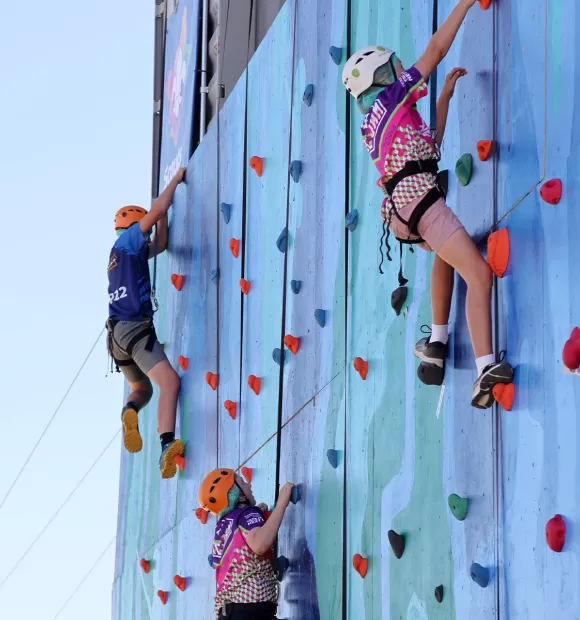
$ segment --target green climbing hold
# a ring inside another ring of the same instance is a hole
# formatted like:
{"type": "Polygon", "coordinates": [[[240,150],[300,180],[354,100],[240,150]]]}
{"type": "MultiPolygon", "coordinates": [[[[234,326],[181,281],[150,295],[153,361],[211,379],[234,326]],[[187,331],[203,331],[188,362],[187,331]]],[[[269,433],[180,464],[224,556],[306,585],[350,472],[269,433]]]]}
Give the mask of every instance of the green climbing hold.
{"type": "Polygon", "coordinates": [[[460,497],[456,494],[450,494],[448,498],[448,504],[451,511],[455,518],[462,522],[466,518],[468,511],[468,499],[460,497]]]}
{"type": "Polygon", "coordinates": [[[458,160],[455,167],[455,172],[457,176],[459,183],[463,186],[467,186],[469,183],[472,175],[473,163],[473,158],[470,153],[466,153],[461,156],[458,160]]]}

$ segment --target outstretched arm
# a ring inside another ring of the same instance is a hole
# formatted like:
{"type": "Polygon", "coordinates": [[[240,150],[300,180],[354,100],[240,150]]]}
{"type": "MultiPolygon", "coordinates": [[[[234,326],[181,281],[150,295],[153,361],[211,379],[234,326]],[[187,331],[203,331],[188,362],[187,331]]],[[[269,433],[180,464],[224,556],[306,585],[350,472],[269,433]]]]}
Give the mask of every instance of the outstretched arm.
{"type": "Polygon", "coordinates": [[[176,188],[179,183],[184,181],[186,169],[181,167],[157,199],[154,201],[150,211],[140,220],[140,229],[145,234],[149,233],[153,227],[167,212],[172,203],[174,193],[176,188]]]}
{"type": "Polygon", "coordinates": [[[467,74],[466,70],[462,68],[454,68],[447,76],[437,102],[436,111],[436,125],[437,133],[436,140],[438,145],[441,146],[445,131],[450,101],[453,96],[457,80],[467,74]]]}
{"type": "Polygon", "coordinates": [[[160,254],[166,250],[168,246],[168,217],[166,212],[157,223],[156,227],[155,236],[150,244],[149,259],[160,254]]]}

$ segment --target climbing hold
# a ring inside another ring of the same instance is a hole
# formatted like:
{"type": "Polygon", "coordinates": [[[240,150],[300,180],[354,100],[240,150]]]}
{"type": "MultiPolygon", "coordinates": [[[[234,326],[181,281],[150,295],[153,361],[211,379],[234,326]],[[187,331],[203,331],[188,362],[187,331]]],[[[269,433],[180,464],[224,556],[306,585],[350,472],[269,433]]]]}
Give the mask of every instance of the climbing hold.
{"type": "Polygon", "coordinates": [[[495,275],[499,278],[503,277],[508,265],[510,253],[510,243],[508,229],[503,228],[489,235],[487,250],[487,261],[495,275]]]}
{"type": "Polygon", "coordinates": [[[300,490],[298,486],[294,486],[292,489],[291,493],[290,500],[293,504],[296,504],[301,499],[301,495],[300,490]]]}
{"type": "Polygon", "coordinates": [[[288,232],[287,228],[285,227],[281,232],[276,242],[276,245],[278,249],[281,253],[285,252],[287,248],[287,244],[288,232]]]}
{"type": "Polygon", "coordinates": [[[208,371],[205,376],[206,383],[215,391],[217,389],[218,377],[216,374],[208,371]]]}
{"type": "Polygon", "coordinates": [[[141,560],[140,558],[139,564],[144,573],[148,574],[150,571],[150,562],[142,558],[141,560]]]}
{"type": "Polygon", "coordinates": [[[255,171],[258,176],[261,177],[263,173],[263,159],[257,156],[253,156],[250,160],[250,164],[251,168],[255,171]]]}
{"type": "Polygon", "coordinates": [[[232,205],[224,202],[222,202],[220,206],[220,210],[222,214],[225,224],[228,224],[230,220],[231,216],[231,211],[232,205]]]}
{"type": "Polygon", "coordinates": [[[178,363],[180,367],[183,371],[187,371],[188,367],[188,362],[189,362],[188,358],[185,357],[181,355],[178,358],[178,363]]]}
{"type": "Polygon", "coordinates": [[[491,0],[479,0],[479,4],[481,9],[483,10],[487,10],[490,6],[491,0]]]}
{"type": "Polygon", "coordinates": [[[444,378],[444,369],[434,364],[423,362],[421,362],[417,369],[417,375],[420,381],[426,385],[435,385],[439,386],[442,385],[444,378]]]}
{"type": "Polygon", "coordinates": [[[465,519],[468,513],[468,499],[461,497],[454,493],[448,496],[448,505],[452,514],[457,520],[462,521],[465,519]]]}
{"type": "Polygon", "coordinates": [[[290,173],[292,178],[295,183],[298,183],[302,172],[302,165],[301,161],[297,160],[295,160],[291,162],[290,167],[290,173]]]}
{"type": "Polygon", "coordinates": [[[244,295],[248,295],[250,291],[251,285],[251,283],[247,280],[242,278],[239,282],[240,287],[244,295]]]}
{"type": "Polygon", "coordinates": [[[215,283],[219,280],[220,272],[219,268],[215,268],[217,269],[213,269],[210,274],[210,280],[214,283],[215,283]]]}
{"type": "Polygon", "coordinates": [[[541,188],[540,191],[541,198],[546,202],[550,204],[555,205],[559,203],[561,199],[562,193],[562,181],[559,179],[551,179],[544,183],[541,188]]]}
{"type": "Polygon", "coordinates": [[[195,511],[195,515],[198,520],[203,524],[205,525],[207,523],[208,517],[208,512],[199,506],[195,511]]]}
{"type": "Polygon", "coordinates": [[[160,590],[159,591],[158,589],[157,594],[163,605],[166,605],[168,598],[168,592],[160,590]]]}
{"type": "Polygon", "coordinates": [[[546,525],[546,541],[551,550],[555,552],[561,552],[565,542],[566,530],[566,526],[565,522],[560,514],[557,514],[549,520],[546,525]]]}
{"type": "Polygon", "coordinates": [[[395,312],[398,317],[400,315],[405,302],[407,297],[408,290],[406,286],[400,286],[392,292],[391,299],[391,305],[395,312]]]}
{"type": "Polygon", "coordinates": [[[580,328],[576,327],[572,330],[570,337],[565,343],[562,354],[562,359],[565,366],[572,371],[577,370],[580,366],[580,328]]]}
{"type": "Polygon", "coordinates": [[[435,598],[438,603],[442,603],[443,597],[443,587],[444,586],[440,585],[436,587],[434,592],[435,598]]]}
{"type": "Polygon", "coordinates": [[[345,219],[345,226],[351,233],[356,229],[358,220],[358,209],[354,209],[348,213],[345,219]]]}
{"type": "Polygon", "coordinates": [[[224,403],[224,406],[232,420],[236,420],[236,412],[237,408],[236,403],[230,400],[226,400],[224,403]]]}
{"type": "Polygon", "coordinates": [[[178,468],[182,471],[186,470],[185,469],[185,458],[181,455],[176,455],[174,458],[174,462],[178,468]]]}
{"type": "Polygon", "coordinates": [[[312,102],[314,91],[314,85],[312,84],[308,84],[305,88],[305,90],[303,96],[303,100],[304,104],[308,107],[310,107],[312,102]]]}
{"type": "Polygon", "coordinates": [[[276,576],[278,581],[283,581],[284,576],[288,569],[290,564],[288,559],[284,556],[279,556],[276,561],[276,576]]]}
{"type": "Polygon", "coordinates": [[[214,555],[210,554],[208,556],[208,562],[210,566],[213,570],[214,567],[213,562],[213,556],[214,555]]]}
{"type": "Polygon", "coordinates": [[[388,530],[388,538],[393,552],[396,558],[399,559],[401,558],[404,552],[405,548],[405,537],[397,533],[393,530],[388,530]]]}
{"type": "Polygon", "coordinates": [[[332,45],[329,49],[329,53],[332,59],[336,65],[339,65],[341,61],[342,55],[342,48],[333,46],[332,45]]]}
{"type": "Polygon", "coordinates": [[[242,475],[246,481],[247,483],[251,483],[252,479],[252,475],[253,471],[252,468],[246,467],[242,467],[241,470],[242,475]]]}
{"type": "Polygon", "coordinates": [[[284,337],[284,345],[290,350],[293,355],[296,355],[300,345],[300,339],[289,334],[284,337]]]}
{"type": "Polygon", "coordinates": [[[353,555],[352,562],[354,568],[359,575],[364,579],[367,573],[368,569],[368,560],[359,554],[353,555]]]}
{"type": "Polygon", "coordinates": [[[478,585],[483,588],[487,587],[489,580],[489,571],[487,568],[483,567],[477,563],[472,563],[470,570],[470,574],[473,581],[478,585]]]}
{"type": "Polygon", "coordinates": [[[186,580],[185,578],[180,576],[181,575],[175,575],[174,578],[174,583],[181,591],[185,591],[186,587],[186,580]]]}
{"type": "Polygon", "coordinates": [[[326,311],[322,309],[316,309],[314,313],[315,318],[320,327],[324,327],[326,323],[326,311]]]}
{"type": "Polygon", "coordinates": [[[248,380],[248,385],[256,395],[259,395],[261,387],[261,382],[260,378],[259,378],[254,375],[249,375],[248,380]]]}
{"type": "Polygon", "coordinates": [[[473,159],[471,153],[466,153],[461,156],[458,160],[456,164],[455,170],[459,183],[463,186],[467,186],[469,183],[471,178],[473,166],[473,159]]]}
{"type": "Polygon", "coordinates": [[[366,361],[360,357],[354,357],[353,364],[354,368],[359,374],[363,380],[366,380],[367,375],[368,371],[368,361],[366,361]]]}
{"type": "Polygon", "coordinates": [[[234,258],[238,258],[239,254],[240,241],[238,239],[232,238],[231,238],[229,242],[229,248],[234,258]]]}
{"type": "Polygon", "coordinates": [[[490,155],[494,142],[491,140],[482,140],[477,142],[477,150],[480,161],[486,161],[490,155]]]}
{"type": "Polygon", "coordinates": [[[495,384],[492,389],[493,396],[497,403],[499,403],[507,412],[512,410],[515,392],[515,388],[513,383],[508,384],[495,384]]]}
{"type": "Polygon", "coordinates": [[[301,281],[297,280],[291,280],[291,284],[290,282],[292,292],[295,294],[298,294],[300,290],[301,286],[301,281]]]}
{"type": "Polygon", "coordinates": [[[279,365],[283,364],[283,363],[285,359],[285,352],[279,348],[275,348],[272,353],[272,357],[275,362],[279,365]]]}
{"type": "Polygon", "coordinates": [[[329,462],[329,463],[335,470],[338,466],[338,451],[334,449],[329,449],[327,452],[327,458],[329,462]]]}
{"type": "Polygon", "coordinates": [[[182,275],[172,274],[171,277],[171,281],[173,285],[178,291],[182,291],[183,281],[183,277],[182,275]]]}

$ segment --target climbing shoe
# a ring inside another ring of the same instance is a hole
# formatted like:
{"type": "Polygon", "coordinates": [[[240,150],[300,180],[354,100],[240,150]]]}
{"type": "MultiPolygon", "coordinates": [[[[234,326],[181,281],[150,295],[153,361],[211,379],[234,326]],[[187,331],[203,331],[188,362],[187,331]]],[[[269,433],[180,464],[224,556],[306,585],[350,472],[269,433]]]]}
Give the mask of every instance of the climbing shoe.
{"type": "MultiPolygon", "coordinates": [[[[430,336],[423,338],[417,342],[414,348],[414,355],[422,361],[417,370],[417,375],[420,381],[427,385],[442,385],[444,379],[445,369],[445,360],[447,356],[448,349],[448,345],[440,342],[431,342],[430,336]]],[[[423,333],[430,333],[429,326],[422,326],[423,333]]]]}
{"type": "Polygon", "coordinates": [[[162,478],[171,478],[175,476],[177,469],[175,461],[175,456],[183,456],[184,452],[184,446],[181,440],[177,439],[165,445],[162,452],[159,462],[159,466],[162,478]]]}
{"type": "Polygon", "coordinates": [[[143,443],[139,432],[138,421],[138,412],[132,404],[127,404],[122,411],[123,441],[126,450],[130,453],[136,453],[142,450],[143,443]]]}
{"type": "Polygon", "coordinates": [[[491,407],[495,401],[492,391],[494,385],[499,384],[510,384],[513,380],[514,372],[512,367],[507,362],[502,361],[487,365],[474,384],[472,399],[472,406],[481,409],[486,409],[491,407]]]}

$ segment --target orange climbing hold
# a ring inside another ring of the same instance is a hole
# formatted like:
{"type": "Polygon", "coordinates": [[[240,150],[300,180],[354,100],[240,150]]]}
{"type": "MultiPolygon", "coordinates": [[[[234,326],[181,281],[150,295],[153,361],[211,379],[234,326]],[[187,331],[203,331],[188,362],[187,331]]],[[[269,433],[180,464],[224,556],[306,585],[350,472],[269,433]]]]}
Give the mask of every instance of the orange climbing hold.
{"type": "Polygon", "coordinates": [[[249,294],[251,285],[250,282],[242,278],[239,282],[240,287],[244,295],[248,295],[249,294]]]}
{"type": "Polygon", "coordinates": [[[187,371],[188,367],[188,362],[189,362],[188,358],[185,357],[181,355],[178,358],[178,363],[180,367],[183,371],[187,371]]]}
{"type": "Polygon", "coordinates": [[[195,511],[195,515],[196,517],[202,524],[206,524],[208,519],[208,512],[199,506],[195,511]]]}
{"type": "Polygon", "coordinates": [[[354,368],[359,374],[363,380],[366,380],[367,375],[368,371],[368,362],[364,360],[360,357],[356,357],[353,361],[354,368]]]}
{"type": "Polygon", "coordinates": [[[174,274],[171,275],[171,281],[173,285],[178,291],[182,291],[183,281],[183,277],[182,275],[178,275],[174,273],[174,274]]]}
{"type": "Polygon", "coordinates": [[[139,560],[139,564],[144,573],[148,574],[150,571],[150,562],[143,558],[139,560]]]}
{"type": "Polygon", "coordinates": [[[507,228],[503,228],[491,234],[488,240],[487,259],[490,266],[495,275],[499,278],[503,277],[508,265],[510,253],[510,245],[509,234],[507,228]]]}
{"type": "Polygon", "coordinates": [[[168,592],[160,590],[159,591],[158,589],[157,594],[163,605],[166,605],[168,598],[168,592]]]}
{"type": "Polygon", "coordinates": [[[479,0],[480,9],[485,10],[489,9],[491,2],[491,0],[479,0]]]}
{"type": "Polygon", "coordinates": [[[186,470],[185,469],[185,458],[181,455],[176,455],[174,458],[174,462],[178,468],[182,471],[186,470]]]}
{"type": "Polygon", "coordinates": [[[208,371],[205,376],[206,383],[215,391],[217,389],[218,377],[216,374],[208,371]]]}
{"type": "Polygon", "coordinates": [[[492,392],[495,399],[507,412],[512,410],[515,393],[515,388],[513,383],[508,384],[497,384],[493,386],[492,392]]]}
{"type": "Polygon", "coordinates": [[[296,355],[299,348],[300,343],[300,339],[289,334],[284,337],[284,345],[290,350],[293,355],[296,355]]]}
{"type": "Polygon", "coordinates": [[[252,468],[246,467],[242,467],[241,470],[242,475],[248,484],[252,481],[252,472],[253,472],[252,468]]]}
{"type": "Polygon", "coordinates": [[[174,583],[181,591],[185,591],[186,587],[186,580],[185,578],[180,576],[181,575],[175,575],[174,578],[174,583]]]}
{"type": "Polygon", "coordinates": [[[239,254],[240,241],[238,239],[232,238],[231,238],[229,242],[229,248],[232,254],[235,258],[238,258],[239,254]]]}
{"type": "Polygon", "coordinates": [[[368,570],[368,560],[357,553],[353,556],[352,561],[354,569],[357,571],[362,578],[365,578],[368,570]]]}
{"type": "Polygon", "coordinates": [[[261,177],[263,173],[263,159],[257,156],[253,156],[250,160],[250,164],[251,168],[255,171],[258,176],[261,177]]]}
{"type": "Polygon", "coordinates": [[[486,161],[490,155],[493,145],[494,144],[492,140],[482,140],[477,142],[477,150],[480,161],[486,161]]]}
{"type": "Polygon", "coordinates": [[[260,378],[259,378],[254,375],[250,375],[248,378],[248,384],[250,388],[257,395],[259,395],[261,386],[261,382],[260,378]]]}
{"type": "Polygon", "coordinates": [[[237,407],[235,402],[230,400],[226,400],[224,403],[224,406],[227,411],[229,416],[234,420],[236,419],[236,413],[237,407]]]}

